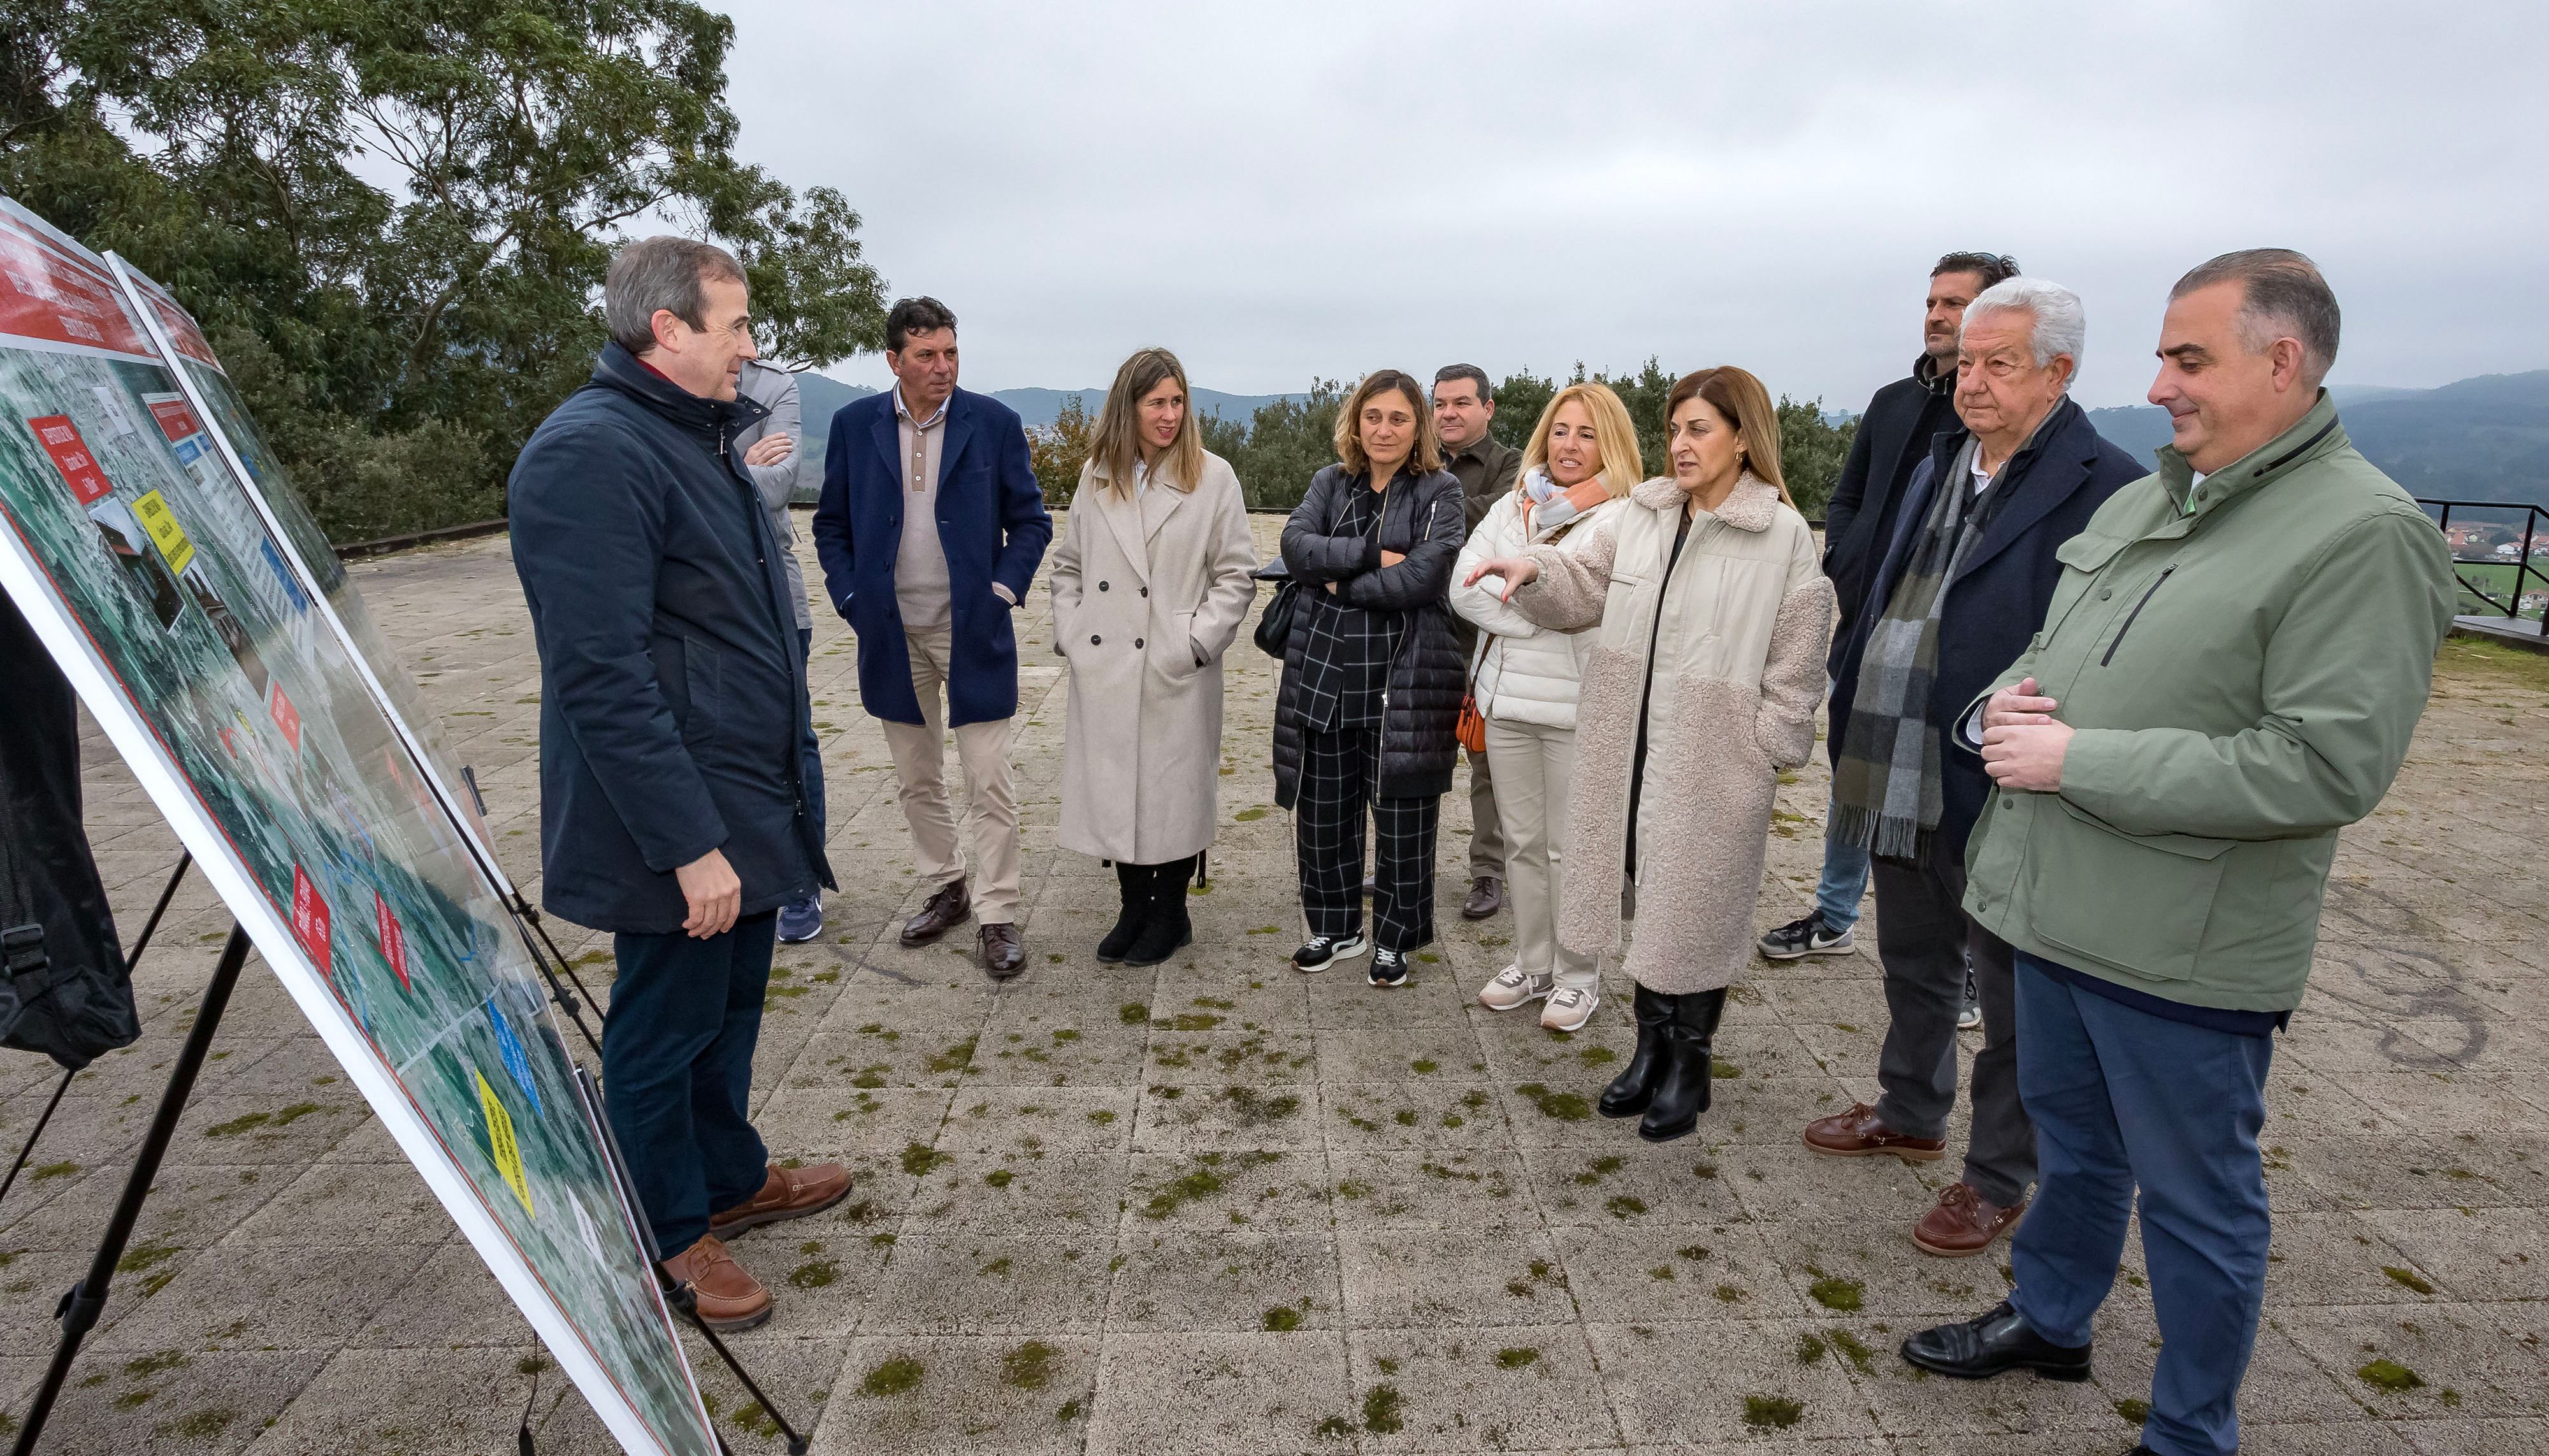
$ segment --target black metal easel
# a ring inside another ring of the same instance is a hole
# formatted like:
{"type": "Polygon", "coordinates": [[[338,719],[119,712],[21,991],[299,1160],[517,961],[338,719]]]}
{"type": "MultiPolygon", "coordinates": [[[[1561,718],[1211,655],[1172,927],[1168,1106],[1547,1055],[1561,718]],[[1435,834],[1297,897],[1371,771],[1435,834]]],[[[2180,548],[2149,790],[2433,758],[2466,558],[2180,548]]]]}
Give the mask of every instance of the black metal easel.
{"type": "Polygon", "coordinates": [[[60,1340],[13,1447],[13,1456],[31,1456],[64,1380],[87,1333],[94,1327],[106,1305],[110,1285],[204,1061],[251,945],[245,931],[235,922],[139,1153],[86,1277],[63,1296],[56,1312],[63,1325],[60,1340]]]}

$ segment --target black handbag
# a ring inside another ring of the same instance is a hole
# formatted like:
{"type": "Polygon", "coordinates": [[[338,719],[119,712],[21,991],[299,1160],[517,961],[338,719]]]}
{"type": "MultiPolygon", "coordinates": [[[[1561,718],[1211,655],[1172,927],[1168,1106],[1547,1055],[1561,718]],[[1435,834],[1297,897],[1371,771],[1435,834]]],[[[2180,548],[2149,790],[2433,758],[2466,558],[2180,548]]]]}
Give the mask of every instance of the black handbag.
{"type": "Polygon", "coordinates": [[[1291,577],[1279,554],[1254,574],[1256,580],[1275,582],[1276,586],[1274,595],[1265,608],[1255,629],[1254,642],[1260,650],[1279,660],[1284,656],[1298,604],[1299,583],[1291,577]]]}

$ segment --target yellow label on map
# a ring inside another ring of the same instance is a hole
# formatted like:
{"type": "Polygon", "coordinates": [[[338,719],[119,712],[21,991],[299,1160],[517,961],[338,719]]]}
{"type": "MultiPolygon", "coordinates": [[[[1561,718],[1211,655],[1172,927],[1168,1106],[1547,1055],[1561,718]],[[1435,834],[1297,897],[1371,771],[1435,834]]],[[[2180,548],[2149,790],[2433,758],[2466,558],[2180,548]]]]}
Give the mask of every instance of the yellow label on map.
{"type": "Polygon", "coordinates": [[[489,1131],[491,1144],[499,1170],[528,1216],[536,1217],[519,1149],[509,1114],[484,1076],[473,1071],[489,1131]]]}
{"type": "Polygon", "coordinates": [[[132,505],[133,514],[154,542],[172,573],[181,574],[194,556],[194,547],[157,490],[141,496],[132,505]]]}

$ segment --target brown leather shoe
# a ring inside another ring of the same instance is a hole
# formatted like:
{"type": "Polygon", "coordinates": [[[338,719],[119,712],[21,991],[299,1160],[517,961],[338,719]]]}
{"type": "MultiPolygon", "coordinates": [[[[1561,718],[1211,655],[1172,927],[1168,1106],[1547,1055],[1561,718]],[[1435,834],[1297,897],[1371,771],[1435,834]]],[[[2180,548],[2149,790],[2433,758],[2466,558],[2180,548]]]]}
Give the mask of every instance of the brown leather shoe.
{"type": "Polygon", "coordinates": [[[1473,878],[1461,912],[1464,919],[1479,920],[1491,917],[1503,908],[1504,898],[1501,878],[1493,875],[1481,875],[1473,878]]]}
{"type": "Polygon", "coordinates": [[[2025,1204],[2004,1208],[1989,1203],[1961,1180],[1942,1190],[1935,1207],[1916,1225],[1912,1240],[1926,1253],[1948,1258],[1969,1257],[1983,1252],[2003,1233],[2016,1225],[2025,1210],[2025,1204]]]}
{"type": "Polygon", "coordinates": [[[980,927],[979,944],[983,966],[992,978],[1004,980],[1019,974],[1025,966],[1026,954],[1019,932],[1013,924],[987,924],[980,927]]]}
{"type": "Polygon", "coordinates": [[[710,1232],[722,1238],[754,1227],[816,1214],[839,1203],[850,1189],[850,1174],[841,1164],[825,1163],[808,1167],[789,1168],[774,1164],[769,1167],[767,1179],[761,1190],[745,1202],[710,1216],[710,1232]]]}
{"type": "Polygon", "coordinates": [[[966,879],[961,877],[943,886],[926,901],[920,913],[908,921],[899,933],[900,943],[907,948],[929,944],[968,917],[971,908],[966,879]]]}
{"type": "Polygon", "coordinates": [[[714,1234],[704,1235],[687,1249],[665,1261],[664,1268],[675,1280],[691,1285],[701,1321],[720,1333],[752,1328],[768,1320],[774,1303],[768,1291],[734,1260],[714,1234]]]}
{"type": "Polygon", "coordinates": [[[1907,1161],[1935,1161],[1943,1155],[1944,1138],[1913,1138],[1895,1132],[1879,1119],[1873,1107],[1856,1103],[1848,1112],[1812,1122],[1804,1133],[1804,1143],[1817,1152],[1839,1156],[1862,1156],[1891,1153],[1907,1161]]]}

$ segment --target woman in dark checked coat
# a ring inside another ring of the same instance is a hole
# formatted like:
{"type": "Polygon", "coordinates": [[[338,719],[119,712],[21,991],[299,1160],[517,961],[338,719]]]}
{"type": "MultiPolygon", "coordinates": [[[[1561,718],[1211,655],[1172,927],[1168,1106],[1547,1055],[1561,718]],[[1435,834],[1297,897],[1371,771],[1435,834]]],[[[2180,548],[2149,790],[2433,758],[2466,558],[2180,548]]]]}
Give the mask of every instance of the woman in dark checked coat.
{"type": "Polygon", "coordinates": [[[1281,534],[1281,558],[1304,592],[1287,641],[1274,731],[1277,803],[1296,812],[1296,860],[1310,938],[1292,959],[1306,973],[1374,949],[1368,979],[1376,987],[1405,984],[1410,954],[1433,939],[1434,862],[1440,796],[1451,787],[1464,668],[1447,605],[1448,579],[1466,532],[1460,484],[1445,470],[1425,389],[1402,371],[1382,370],[1364,379],[1339,411],[1335,440],[1340,462],[1317,472],[1281,534]],[[1361,886],[1367,811],[1377,832],[1371,938],[1363,931],[1361,886]]]}

